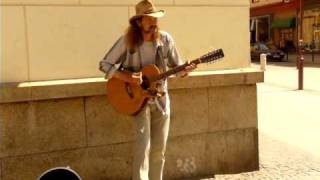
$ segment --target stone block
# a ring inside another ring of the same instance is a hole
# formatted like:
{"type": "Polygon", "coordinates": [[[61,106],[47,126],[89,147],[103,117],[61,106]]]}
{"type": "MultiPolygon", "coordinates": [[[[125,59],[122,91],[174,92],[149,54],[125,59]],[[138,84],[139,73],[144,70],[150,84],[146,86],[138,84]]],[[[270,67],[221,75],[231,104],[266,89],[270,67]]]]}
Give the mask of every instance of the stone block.
{"type": "Polygon", "coordinates": [[[190,74],[189,76],[182,78],[169,78],[169,89],[173,89],[194,88],[205,88],[210,86],[211,79],[213,76],[210,77],[210,75],[205,75],[193,76],[193,74],[190,74]]]}
{"type": "Polygon", "coordinates": [[[32,95],[31,91],[31,87],[19,87],[20,85],[20,83],[8,83],[4,84],[1,84],[0,97],[0,103],[18,102],[22,101],[26,101],[30,100],[32,95]]]}
{"type": "Polygon", "coordinates": [[[97,95],[106,94],[106,85],[105,83],[95,82],[87,82],[85,83],[74,83],[71,85],[67,83],[63,84],[47,84],[45,83],[37,85],[31,87],[32,93],[32,100],[36,100],[53,99],[60,98],[73,97],[90,96],[97,95]]]}
{"type": "Polygon", "coordinates": [[[209,132],[228,130],[234,129],[249,128],[257,127],[257,102],[256,85],[244,85],[240,86],[229,86],[215,87],[209,88],[209,132]]]}
{"type": "Polygon", "coordinates": [[[15,82],[28,81],[29,72],[28,71],[27,48],[26,37],[26,31],[25,22],[24,11],[23,7],[3,6],[0,7],[1,19],[1,32],[0,34],[1,38],[0,67],[0,83],[9,82],[15,82]]]}
{"type": "Polygon", "coordinates": [[[164,170],[164,174],[167,179],[187,179],[193,177],[200,177],[205,175],[208,173],[206,168],[207,160],[205,156],[206,148],[206,134],[198,134],[194,135],[191,135],[175,137],[171,137],[168,142],[166,156],[166,162],[164,170]]]}
{"type": "Polygon", "coordinates": [[[96,96],[94,97],[90,97],[86,98],[85,108],[88,131],[88,142],[89,146],[105,145],[107,144],[122,143],[134,140],[133,119],[128,116],[122,115],[115,111],[108,102],[106,96],[96,96]]]}
{"type": "Polygon", "coordinates": [[[211,87],[218,86],[231,85],[239,85],[247,83],[245,82],[246,80],[247,74],[240,74],[236,76],[233,74],[229,74],[225,73],[227,74],[222,74],[221,73],[220,78],[211,78],[210,81],[210,85],[211,87]]]}
{"type": "Polygon", "coordinates": [[[30,81],[66,79],[72,79],[103,76],[98,69],[99,62],[116,41],[124,32],[128,24],[128,7],[120,7],[92,6],[88,7],[78,6],[27,6],[26,11],[28,27],[28,31],[30,58],[30,81]]]}
{"type": "Polygon", "coordinates": [[[84,161],[82,163],[83,165],[79,171],[82,175],[83,179],[102,179],[100,180],[109,179],[117,179],[121,180],[130,179],[132,172],[132,157],[133,143],[125,143],[123,144],[119,144],[115,145],[92,148],[88,149],[88,151],[84,161]],[[112,154],[110,155],[107,150],[111,147],[112,149],[112,154]]]}
{"type": "Polygon", "coordinates": [[[198,178],[208,178],[210,175],[228,173],[236,173],[257,170],[258,168],[258,149],[257,128],[252,128],[250,129],[243,129],[227,131],[221,131],[214,133],[197,134],[170,138],[168,143],[166,156],[165,175],[168,179],[189,179],[197,177],[198,178]]]}
{"type": "Polygon", "coordinates": [[[111,146],[103,146],[91,148],[72,150],[73,151],[56,152],[45,154],[40,154],[29,156],[6,158],[3,164],[3,180],[15,180],[20,179],[29,180],[33,180],[40,176],[46,170],[57,167],[64,167],[68,166],[79,174],[82,179],[127,179],[131,176],[132,152],[132,144],[122,144],[111,146]]]}
{"type": "Polygon", "coordinates": [[[258,132],[257,128],[250,128],[248,129],[242,129],[226,131],[221,131],[214,133],[209,133],[207,136],[207,145],[206,154],[207,168],[211,170],[215,174],[224,174],[229,173],[233,174],[243,172],[258,170],[259,165],[258,144],[258,132]]]}
{"type": "Polygon", "coordinates": [[[67,149],[82,147],[86,145],[86,135],[84,114],[83,107],[84,109],[83,99],[70,99],[46,101],[39,101],[22,103],[0,104],[0,124],[2,124],[0,134],[1,143],[0,150],[0,157],[14,156],[67,149]]]}
{"type": "Polygon", "coordinates": [[[225,70],[209,71],[205,71],[191,72],[189,76],[184,78],[170,78],[169,81],[169,89],[193,88],[204,88],[208,87],[227,86],[231,86],[249,84],[254,84],[265,81],[264,80],[264,76],[263,72],[256,71],[252,71],[252,69],[235,69],[231,70],[225,70]]]}
{"type": "Polygon", "coordinates": [[[193,89],[179,89],[173,90],[169,92],[171,101],[171,119],[170,132],[170,136],[179,136],[183,135],[203,133],[207,132],[208,128],[208,94],[206,88],[193,89]]]}
{"type": "Polygon", "coordinates": [[[47,81],[30,82],[14,83],[5,83],[1,84],[0,97],[0,103],[18,102],[25,101],[46,100],[51,99],[80,97],[85,96],[102,95],[106,94],[106,81],[102,78],[91,78],[87,79],[71,79],[67,80],[47,81]]]}
{"type": "Polygon", "coordinates": [[[78,4],[79,2],[79,0],[1,0],[0,4],[3,5],[63,5],[78,4]]]}
{"type": "Polygon", "coordinates": [[[30,155],[28,156],[22,156],[7,158],[3,159],[3,180],[16,180],[20,179],[29,180],[34,180],[38,178],[41,174],[50,169],[58,167],[65,167],[69,166],[70,168],[74,170],[81,175],[78,168],[82,166],[81,161],[82,163],[86,151],[82,150],[78,150],[76,151],[69,151],[50,153],[30,155]]]}

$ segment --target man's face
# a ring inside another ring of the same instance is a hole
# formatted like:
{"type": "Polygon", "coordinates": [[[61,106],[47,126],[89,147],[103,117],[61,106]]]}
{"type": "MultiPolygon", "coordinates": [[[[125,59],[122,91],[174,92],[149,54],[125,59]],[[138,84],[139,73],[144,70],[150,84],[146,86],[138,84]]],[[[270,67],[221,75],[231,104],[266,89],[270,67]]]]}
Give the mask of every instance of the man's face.
{"type": "Polygon", "coordinates": [[[147,34],[151,33],[155,33],[157,31],[158,27],[158,22],[157,18],[147,16],[143,16],[139,24],[140,27],[143,32],[147,34]]]}

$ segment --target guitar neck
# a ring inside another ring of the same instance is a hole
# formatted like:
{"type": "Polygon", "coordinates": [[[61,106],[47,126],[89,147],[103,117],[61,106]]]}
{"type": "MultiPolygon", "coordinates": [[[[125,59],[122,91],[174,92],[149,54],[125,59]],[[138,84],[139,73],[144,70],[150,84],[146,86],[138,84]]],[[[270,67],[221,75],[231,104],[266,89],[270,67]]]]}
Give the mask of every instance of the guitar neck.
{"type": "Polygon", "coordinates": [[[190,62],[187,62],[184,64],[171,69],[165,72],[160,74],[159,76],[155,77],[149,81],[157,81],[163,79],[164,79],[179,72],[184,70],[188,65],[193,64],[197,64],[201,63],[201,61],[199,58],[190,62]]]}
{"type": "Polygon", "coordinates": [[[167,71],[162,73],[155,77],[153,77],[148,81],[152,82],[164,79],[172,75],[184,70],[185,68],[191,64],[195,64],[196,65],[201,63],[205,63],[212,62],[224,57],[224,54],[222,49],[218,49],[204,55],[199,58],[196,59],[190,62],[186,62],[185,64],[178,66],[167,71]]]}

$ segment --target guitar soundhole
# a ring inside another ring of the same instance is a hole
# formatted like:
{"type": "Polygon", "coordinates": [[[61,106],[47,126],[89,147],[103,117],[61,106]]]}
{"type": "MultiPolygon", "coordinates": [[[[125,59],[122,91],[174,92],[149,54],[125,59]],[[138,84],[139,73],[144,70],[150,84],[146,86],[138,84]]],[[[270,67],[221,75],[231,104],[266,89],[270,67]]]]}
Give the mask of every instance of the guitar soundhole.
{"type": "Polygon", "coordinates": [[[143,81],[141,85],[142,88],[146,90],[147,89],[151,86],[150,85],[148,78],[145,76],[142,77],[143,81]]]}

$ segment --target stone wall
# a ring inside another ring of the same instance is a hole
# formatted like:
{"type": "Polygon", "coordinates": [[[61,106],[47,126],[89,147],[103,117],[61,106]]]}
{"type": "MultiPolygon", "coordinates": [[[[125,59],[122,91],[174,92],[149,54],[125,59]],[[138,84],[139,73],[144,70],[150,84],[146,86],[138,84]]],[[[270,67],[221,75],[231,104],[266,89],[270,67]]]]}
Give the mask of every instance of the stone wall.
{"type": "MultiPolygon", "coordinates": [[[[54,167],[69,166],[80,174],[83,179],[97,180],[104,179],[127,179],[131,178],[132,148],[134,137],[131,118],[117,114],[107,102],[105,94],[105,80],[99,78],[73,80],[2,84],[0,98],[0,166],[1,180],[33,180],[46,170],[54,167]]],[[[256,82],[263,82],[263,72],[250,69],[236,69],[203,73],[195,72],[190,77],[170,79],[169,84],[172,111],[171,118],[170,134],[166,156],[165,179],[182,179],[194,177],[207,177],[214,174],[234,173],[258,170],[258,143],[256,82]]]]}

